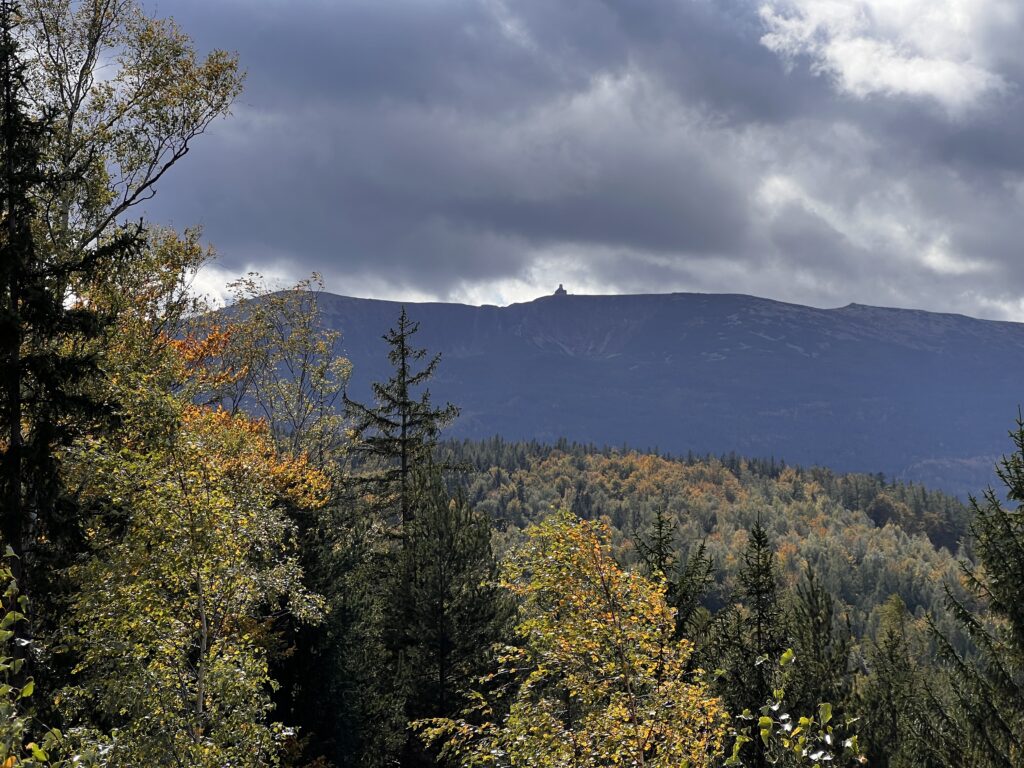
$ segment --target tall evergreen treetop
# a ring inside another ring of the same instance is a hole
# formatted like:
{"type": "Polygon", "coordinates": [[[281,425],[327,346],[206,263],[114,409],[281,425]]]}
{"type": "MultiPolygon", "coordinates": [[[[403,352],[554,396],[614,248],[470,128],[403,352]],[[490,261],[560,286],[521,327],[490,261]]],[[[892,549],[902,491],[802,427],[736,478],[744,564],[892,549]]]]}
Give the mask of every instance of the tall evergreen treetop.
{"type": "Polygon", "coordinates": [[[808,564],[792,595],[787,618],[790,645],[798,662],[791,670],[785,682],[787,704],[793,711],[804,712],[813,711],[822,702],[832,703],[837,715],[843,712],[850,696],[853,679],[850,661],[852,633],[848,616],[842,616],[834,598],[820,583],[813,568],[808,564]]]}
{"type": "Polygon", "coordinates": [[[676,636],[693,639],[694,631],[701,622],[701,614],[708,616],[708,612],[702,609],[701,601],[714,581],[714,564],[708,555],[706,541],[699,542],[684,562],[680,561],[676,546],[676,524],[662,505],[655,512],[655,518],[646,536],[638,535],[634,537],[634,543],[645,567],[656,578],[663,578],[666,583],[666,601],[676,612],[676,636]]]}
{"type": "MultiPolygon", "coordinates": [[[[786,646],[786,637],[780,601],[779,576],[774,551],[766,531],[759,519],[750,531],[739,576],[739,587],[732,606],[718,615],[713,633],[704,652],[706,661],[723,669],[724,673],[717,678],[716,685],[729,710],[734,713],[757,712],[771,696],[781,681],[778,661],[786,646]]],[[[744,747],[744,757],[753,768],[766,768],[770,764],[766,744],[760,739],[754,739],[744,747]]]]}
{"type": "MultiPolygon", "coordinates": [[[[767,532],[759,519],[750,532],[748,543],[743,555],[743,566],[739,575],[743,603],[749,611],[746,623],[751,634],[751,640],[759,656],[767,655],[773,661],[784,648],[784,637],[781,622],[781,607],[779,603],[779,579],[774,550],[770,543],[767,532]]],[[[765,680],[762,698],[766,698],[771,689],[765,680]]]]}
{"type": "Polygon", "coordinates": [[[403,305],[396,327],[388,331],[383,337],[390,347],[388,358],[395,372],[385,383],[375,382],[372,386],[376,405],[370,406],[353,401],[346,395],[344,400],[355,440],[353,451],[368,460],[370,472],[360,479],[374,486],[380,495],[380,505],[387,508],[397,504],[403,526],[412,519],[411,480],[413,470],[428,458],[437,441],[441,429],[456,418],[459,409],[449,403],[437,408],[431,402],[429,389],[424,388],[417,398],[415,392],[433,376],[440,361],[439,353],[427,359],[427,350],[413,346],[411,339],[419,328],[419,323],[410,320],[403,305]]]}

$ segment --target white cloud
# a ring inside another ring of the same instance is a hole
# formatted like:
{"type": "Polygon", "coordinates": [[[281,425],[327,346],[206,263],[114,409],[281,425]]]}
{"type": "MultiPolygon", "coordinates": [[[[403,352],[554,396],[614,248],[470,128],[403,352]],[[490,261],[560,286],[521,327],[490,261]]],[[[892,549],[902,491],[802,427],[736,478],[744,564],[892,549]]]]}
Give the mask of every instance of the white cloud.
{"type": "Polygon", "coordinates": [[[950,239],[947,235],[943,235],[936,239],[924,253],[922,259],[924,265],[941,275],[958,276],[987,271],[990,269],[989,265],[979,260],[967,259],[950,251],[950,239]]]}
{"type": "Polygon", "coordinates": [[[761,43],[788,59],[808,55],[815,70],[833,78],[841,90],[861,99],[873,95],[929,98],[941,104],[951,115],[958,116],[974,107],[984,96],[1006,89],[1006,83],[994,69],[988,43],[991,32],[1018,13],[1007,0],[768,0],[759,9],[767,31],[761,43]]]}
{"type": "Polygon", "coordinates": [[[275,290],[287,288],[295,284],[299,279],[309,276],[281,263],[270,264],[262,263],[251,263],[244,268],[238,270],[226,268],[215,262],[206,263],[191,277],[190,288],[193,295],[203,299],[213,307],[222,307],[232,302],[232,291],[229,284],[255,272],[262,276],[268,288],[275,290]]]}
{"type": "MultiPolygon", "coordinates": [[[[1024,272],[1019,269],[1024,176],[1019,126],[1024,125],[1024,67],[1019,51],[1024,3],[1020,0],[779,0],[640,3],[623,17],[605,3],[494,0],[406,4],[401,14],[361,1],[329,5],[352,23],[304,22],[291,30],[291,69],[267,54],[262,31],[223,46],[242,49],[252,87],[228,121],[218,123],[157,198],[172,223],[201,222],[226,258],[197,279],[197,290],[220,296],[224,282],[254,265],[289,283],[317,269],[336,293],[394,299],[504,304],[548,294],[559,284],[578,294],[684,290],[749,293],[818,306],[838,306],[851,301],[1024,319],[1024,272]],[[774,56],[822,75],[816,84],[764,64],[774,56]],[[443,46],[425,44],[441,29],[452,31],[443,46]],[[907,100],[934,108],[892,112],[907,100]],[[374,45],[356,44],[368,23],[374,45]],[[327,30],[353,30],[335,45],[327,30]],[[825,84],[847,98],[820,98],[825,84]]],[[[205,19],[209,0],[179,0],[205,19]]],[[[221,30],[244,30],[234,15],[221,30]]]]}

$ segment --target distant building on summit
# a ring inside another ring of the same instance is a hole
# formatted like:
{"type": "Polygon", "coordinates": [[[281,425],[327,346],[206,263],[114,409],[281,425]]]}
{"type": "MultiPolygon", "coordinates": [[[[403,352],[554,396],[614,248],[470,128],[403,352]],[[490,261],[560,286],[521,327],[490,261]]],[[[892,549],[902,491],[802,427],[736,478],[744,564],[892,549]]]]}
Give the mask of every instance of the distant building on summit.
{"type": "Polygon", "coordinates": [[[568,295],[561,282],[558,287],[554,293],[553,296],[559,297],[568,295]]]}

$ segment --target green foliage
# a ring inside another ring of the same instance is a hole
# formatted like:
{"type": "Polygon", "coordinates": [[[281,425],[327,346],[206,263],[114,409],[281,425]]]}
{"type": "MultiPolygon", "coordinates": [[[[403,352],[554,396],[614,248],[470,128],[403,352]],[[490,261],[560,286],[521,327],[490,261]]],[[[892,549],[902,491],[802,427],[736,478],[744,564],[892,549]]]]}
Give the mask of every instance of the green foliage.
{"type": "Polygon", "coordinates": [[[180,430],[169,445],[157,447],[91,443],[83,447],[77,464],[86,493],[132,511],[126,526],[97,526],[89,536],[97,556],[73,571],[79,588],[71,619],[76,634],[68,640],[79,655],[75,684],[63,693],[73,716],[95,709],[111,727],[109,765],[160,764],[169,760],[196,766],[261,766],[275,764],[282,726],[264,724],[270,710],[268,664],[273,617],[286,610],[310,620],[318,616],[317,602],[301,587],[301,571],[288,547],[290,528],[274,501],[287,493],[315,504],[316,478],[307,479],[302,468],[276,458],[269,436],[256,425],[225,413],[193,410],[185,412],[180,430]]]}
{"type": "MultiPolygon", "coordinates": [[[[25,0],[19,8],[4,0],[0,40],[3,255],[0,261],[0,386],[0,497],[4,538],[13,551],[17,581],[34,593],[31,643],[10,589],[4,602],[7,693],[17,690],[19,706],[32,700],[48,718],[60,710],[71,726],[48,732],[21,755],[28,725],[16,706],[4,722],[15,729],[2,765],[58,763],[56,750],[82,765],[101,743],[103,765],[273,765],[286,729],[271,722],[269,661],[280,649],[284,615],[315,619],[320,603],[306,590],[294,550],[295,528],[285,514],[322,506],[331,483],[310,465],[311,441],[279,453],[285,430],[271,431],[242,417],[194,407],[194,395],[225,385],[234,374],[209,364],[224,355],[226,337],[215,330],[202,338],[187,334],[188,314],[199,308],[188,296],[187,279],[207,256],[193,231],[180,238],[166,230],[117,224],[132,207],[153,196],[155,183],[188,152],[192,140],[228,109],[241,84],[234,57],[216,50],[201,61],[190,41],[172,22],[148,17],[134,1],[69,3],[62,0],[25,0]]],[[[286,412],[290,392],[276,393],[272,410],[312,434],[310,410],[286,412]]]]}
{"type": "MultiPolygon", "coordinates": [[[[865,654],[866,673],[857,678],[853,707],[860,715],[859,731],[863,748],[869,765],[881,768],[928,768],[939,765],[933,757],[934,747],[928,732],[931,695],[927,687],[929,670],[921,663],[931,656],[926,639],[926,627],[908,614],[906,607],[898,596],[893,596],[883,608],[877,639],[869,644],[865,654]]],[[[936,671],[930,670],[933,684],[936,671]]]]}
{"type": "MultiPolygon", "coordinates": [[[[88,512],[67,480],[66,458],[76,441],[113,429],[119,404],[112,400],[105,354],[117,317],[117,303],[101,301],[115,292],[94,289],[114,275],[149,274],[144,226],[120,224],[129,208],[152,196],[154,183],[188,150],[188,142],[226,109],[238,86],[237,69],[232,58],[216,53],[200,66],[188,39],[170,24],[146,18],[132,2],[64,2],[60,0],[3,1],[2,7],[0,145],[3,256],[0,260],[0,427],[0,500],[4,538],[18,556],[12,563],[22,589],[33,595],[31,662],[41,689],[50,694],[68,669],[51,655],[70,597],[66,566],[85,557],[88,512]]],[[[50,708],[49,694],[38,701],[44,712],[50,708]]],[[[132,295],[128,281],[117,286],[122,293],[132,295]]],[[[17,642],[13,649],[20,658],[27,646],[17,642]]],[[[26,633],[26,623],[17,623],[15,633],[26,633]]]]}
{"type": "MultiPolygon", "coordinates": [[[[467,704],[466,691],[470,683],[484,673],[492,646],[504,638],[514,606],[507,591],[498,585],[498,567],[491,550],[491,528],[489,520],[470,508],[460,494],[450,495],[437,467],[428,466],[418,469],[413,478],[412,507],[416,512],[406,531],[390,603],[391,646],[397,661],[396,678],[404,684],[406,721],[454,716],[467,704]]],[[[402,765],[433,764],[415,740],[407,745],[402,765]]]]}
{"type": "MultiPolygon", "coordinates": [[[[626,529],[638,511],[650,521],[649,508],[664,508],[678,516],[687,504],[693,514],[701,515],[709,502],[689,486],[711,482],[722,486],[733,502],[758,501],[745,526],[760,513],[773,518],[772,507],[828,497],[839,511],[859,513],[875,527],[884,528],[888,523],[913,536],[924,534],[937,547],[945,547],[955,555],[961,538],[967,534],[972,511],[959,499],[918,485],[889,482],[879,475],[839,474],[825,467],[795,468],[770,460],[725,456],[652,457],[652,464],[669,464],[673,472],[659,472],[661,483],[643,488],[627,474],[653,470],[629,459],[638,454],[624,450],[573,443],[563,439],[551,444],[509,441],[496,437],[481,441],[447,442],[444,447],[457,461],[473,467],[477,473],[491,473],[495,467],[512,480],[522,472],[541,467],[563,470],[568,463],[578,471],[569,484],[553,488],[527,488],[520,509],[508,504],[517,498],[508,492],[487,498],[488,511],[500,519],[519,525],[550,508],[552,496],[584,517],[608,515],[616,527],[626,529]],[[590,474],[604,465],[622,477],[621,491],[591,479],[590,474]],[[736,496],[724,487],[731,477],[748,493],[736,496]],[[896,514],[871,516],[891,503],[898,505],[896,514]],[[535,501],[534,493],[545,497],[535,501]]],[[[472,488],[470,496],[474,500],[479,492],[472,488]]]]}
{"type": "Polygon", "coordinates": [[[416,515],[408,530],[401,557],[403,584],[400,600],[396,600],[401,620],[394,622],[400,627],[403,664],[409,671],[411,720],[453,714],[464,706],[464,686],[482,673],[492,645],[501,639],[513,607],[508,594],[498,584],[498,567],[491,550],[491,527],[488,519],[471,509],[460,494],[450,495],[437,469],[429,466],[418,470],[414,478],[413,503],[416,515]]]}
{"type": "Polygon", "coordinates": [[[669,459],[647,454],[599,450],[562,443],[562,448],[496,440],[483,443],[444,444],[454,460],[475,467],[468,481],[467,500],[494,518],[502,532],[496,545],[498,553],[521,539],[522,531],[554,506],[578,510],[585,517],[610,521],[616,554],[627,565],[643,559],[635,543],[637,536],[647,538],[661,509],[679,549],[677,560],[687,561],[704,541],[704,556],[715,564],[714,579],[699,603],[714,614],[729,604],[739,588],[738,576],[749,531],[759,516],[774,545],[781,587],[794,589],[810,566],[820,587],[836,599],[836,612],[847,615],[855,638],[875,636],[882,606],[893,594],[899,595],[913,615],[931,614],[958,649],[967,650],[966,636],[946,614],[943,582],[955,582],[959,569],[956,558],[921,534],[910,535],[894,522],[878,526],[863,509],[878,493],[906,495],[915,511],[934,504],[937,515],[944,509],[967,513],[956,499],[932,493],[924,494],[918,486],[891,486],[870,475],[837,476],[826,470],[799,470],[768,466],[736,459],[731,468],[717,459],[669,459]]]}
{"type": "MultiPolygon", "coordinates": [[[[335,505],[323,515],[316,537],[304,550],[316,555],[306,568],[329,606],[322,635],[311,638],[305,674],[295,677],[295,687],[309,702],[295,707],[310,728],[309,756],[329,755],[337,764],[366,766],[433,763],[405,726],[411,718],[449,714],[461,706],[461,694],[497,636],[507,609],[495,591],[489,521],[473,512],[458,495],[450,497],[431,455],[439,432],[458,412],[452,405],[434,408],[425,387],[440,359],[435,356],[418,368],[428,354],[410,343],[418,327],[402,312],[397,327],[387,334],[394,374],[387,382],[374,384],[375,406],[365,406],[345,397],[347,434],[340,494],[335,505]],[[336,703],[331,709],[320,706],[322,699],[336,703]]],[[[245,306],[241,314],[273,312],[277,302],[296,301],[294,292],[256,307],[245,306]]],[[[328,342],[300,359],[325,360],[337,339],[328,342]]],[[[249,349],[266,343],[266,333],[257,330],[249,349]]],[[[343,420],[331,414],[332,435],[343,420]]],[[[300,376],[306,382],[327,381],[328,377],[300,376]]],[[[293,365],[285,361],[276,365],[283,373],[293,365]]],[[[300,335],[298,349],[310,348],[300,335]]],[[[271,415],[281,406],[269,403],[271,415]]],[[[284,337],[274,329],[270,338],[284,337]]]]}
{"type": "Polygon", "coordinates": [[[191,40],[172,20],[150,17],[136,0],[90,0],[84,3],[61,0],[23,0],[24,39],[33,68],[29,94],[34,112],[49,113],[53,119],[43,149],[54,183],[40,201],[40,232],[45,234],[48,251],[60,260],[83,258],[133,210],[155,194],[155,185],[188,153],[195,140],[214,120],[226,114],[242,85],[236,56],[217,49],[200,59],[191,40]]]}
{"type": "MultiPolygon", "coordinates": [[[[773,691],[756,716],[747,710],[736,718],[739,724],[733,731],[733,746],[731,754],[725,761],[726,767],[759,764],[789,768],[822,768],[826,766],[855,766],[864,763],[857,736],[853,731],[854,720],[839,721],[835,718],[832,703],[822,702],[807,710],[796,710],[794,715],[785,707],[786,691],[781,688],[773,691]],[[744,750],[753,744],[760,744],[756,763],[745,763],[741,756],[744,750]]],[[[790,648],[779,658],[778,665],[791,675],[800,662],[790,648]]]]}
{"type": "Polygon", "coordinates": [[[794,711],[810,712],[819,702],[826,701],[833,703],[837,715],[844,713],[851,693],[853,678],[851,661],[853,640],[848,619],[839,616],[834,598],[820,585],[812,568],[807,567],[803,579],[798,583],[790,601],[785,621],[788,640],[799,663],[789,667],[785,683],[787,705],[794,711]]]}
{"type": "Polygon", "coordinates": [[[36,79],[38,63],[23,51],[24,16],[17,4],[6,0],[0,6],[0,208],[3,214],[0,267],[0,495],[3,537],[17,555],[11,566],[23,590],[47,596],[45,573],[60,563],[74,505],[62,491],[58,453],[95,420],[101,408],[85,387],[97,374],[96,359],[86,344],[98,335],[101,324],[96,312],[71,300],[68,284],[91,277],[102,260],[123,258],[134,249],[134,233],[104,231],[88,251],[69,257],[54,250],[39,222],[44,202],[60,183],[50,170],[45,152],[54,130],[52,115],[40,116],[31,109],[30,86],[36,79]]]}
{"type": "MultiPolygon", "coordinates": [[[[716,617],[711,636],[701,654],[718,664],[715,687],[731,712],[754,712],[766,702],[781,682],[779,670],[773,661],[781,656],[786,647],[779,588],[774,551],[759,520],[752,529],[742,556],[743,564],[739,574],[740,587],[735,604],[716,617]]],[[[765,744],[755,739],[748,742],[743,750],[751,766],[769,765],[765,744]]]]}
{"type": "MultiPolygon", "coordinates": [[[[892,519],[879,526],[866,511],[880,494],[902,500],[911,515],[933,503],[935,514],[964,517],[962,504],[914,486],[891,485],[874,476],[838,476],[823,470],[799,470],[740,460],[675,460],[561,444],[560,448],[497,441],[454,445],[454,457],[477,468],[467,494],[504,524],[498,547],[514,549],[545,508],[562,504],[611,521],[614,551],[626,562],[639,562],[648,573],[669,572],[669,595],[684,616],[687,601],[671,595],[688,570],[700,596],[691,627],[680,631],[697,643],[695,657],[708,667],[722,670],[717,685],[737,693],[730,710],[758,712],[764,700],[738,701],[751,682],[743,682],[754,651],[735,650],[752,645],[751,616],[741,572],[749,569],[749,530],[759,519],[770,538],[759,559],[774,559],[777,569],[778,651],[789,646],[801,663],[780,669],[768,663],[772,656],[760,655],[770,691],[786,690],[781,706],[787,712],[814,713],[820,701],[831,701],[838,719],[857,716],[870,764],[931,766],[936,739],[927,733],[940,722],[927,703],[946,700],[933,644],[918,629],[928,614],[957,648],[969,654],[970,643],[944,610],[943,582],[954,579],[959,567],[951,556],[921,535],[910,536],[892,519]],[[906,643],[895,647],[889,599],[908,605],[906,643]],[[704,577],[712,560],[717,567],[710,583],[704,577]]],[[[953,582],[954,595],[967,600],[966,593],[953,582]]]]}
{"type": "MultiPolygon", "coordinates": [[[[394,375],[375,386],[372,406],[342,398],[350,367],[317,317],[315,279],[270,296],[254,276],[242,281],[225,328],[200,320],[186,282],[207,255],[197,233],[118,225],[236,97],[241,81],[235,56],[216,50],[203,59],[173,21],[149,18],[136,1],[0,0],[0,241],[0,497],[3,539],[11,548],[0,627],[0,766],[261,766],[331,754],[341,765],[427,765],[437,756],[410,738],[409,719],[443,755],[465,765],[690,765],[837,765],[860,757],[844,715],[859,711],[869,757],[882,766],[961,764],[1010,768],[1022,763],[1024,635],[1021,509],[1009,510],[993,491],[971,507],[912,485],[738,458],[672,460],[568,445],[462,444],[454,457],[477,468],[466,492],[431,464],[441,429],[458,415],[454,406],[434,407],[425,388],[439,361],[411,344],[418,327],[403,311],[386,339],[394,375]],[[978,564],[964,563],[962,585],[949,577],[971,510],[978,564]],[[732,757],[721,754],[728,705],[738,717],[732,757]],[[493,542],[509,555],[498,587],[490,521],[503,527],[493,542]],[[31,637],[20,586],[36,595],[31,637]],[[65,733],[38,725],[55,714],[65,717],[65,733]],[[702,660],[721,669],[712,684],[698,669],[702,660]],[[301,713],[301,735],[277,721],[301,713]],[[918,629],[927,613],[937,634],[927,639],[918,629]],[[503,635],[511,613],[517,616],[511,644],[503,635]],[[936,642],[949,670],[931,663],[936,642]],[[949,613],[940,611],[946,581],[949,613]]],[[[1000,470],[1011,503],[1024,503],[1024,427],[1000,470]]]]}
{"type": "Polygon", "coordinates": [[[952,701],[945,707],[939,701],[930,716],[939,722],[931,722],[943,762],[948,766],[968,760],[972,766],[1010,768],[1024,760],[1024,658],[1024,572],[1024,417],[1018,415],[1016,427],[1010,434],[1015,450],[998,463],[997,473],[1005,488],[1005,504],[991,487],[981,500],[970,500],[975,516],[972,528],[977,565],[965,561],[962,565],[964,583],[985,610],[976,610],[950,590],[947,607],[977,647],[977,660],[958,652],[948,638],[940,634],[941,649],[950,666],[952,701]]]}
{"type": "Polygon", "coordinates": [[[429,460],[441,429],[458,415],[458,409],[450,404],[437,408],[431,404],[429,389],[425,389],[416,397],[414,390],[424,385],[433,376],[440,361],[440,355],[433,356],[418,370],[414,370],[417,364],[426,358],[427,350],[413,347],[412,340],[420,325],[410,320],[403,305],[396,327],[389,330],[384,339],[389,346],[388,358],[395,372],[387,382],[374,382],[373,387],[375,405],[369,406],[356,402],[345,396],[347,415],[351,421],[352,451],[359,460],[357,467],[359,485],[375,497],[375,506],[382,511],[397,508],[399,525],[409,523],[413,512],[411,506],[411,483],[413,471],[425,461],[429,460]]]}
{"type": "Polygon", "coordinates": [[[706,553],[706,543],[701,541],[683,564],[678,561],[675,523],[663,508],[659,508],[647,535],[637,535],[634,540],[638,552],[647,571],[656,578],[665,580],[667,584],[666,600],[675,612],[677,637],[691,637],[705,629],[709,617],[707,611],[702,609],[701,601],[714,582],[714,565],[706,553]]]}
{"type": "Polygon", "coordinates": [[[30,713],[35,690],[34,678],[25,679],[22,672],[26,660],[12,653],[16,641],[16,627],[27,622],[28,599],[20,593],[10,565],[14,553],[8,546],[5,558],[0,566],[0,583],[4,583],[3,602],[7,607],[0,616],[0,765],[4,768],[69,768],[74,765],[83,768],[101,765],[104,751],[77,733],[66,735],[54,728],[40,728],[30,713]]]}
{"type": "Polygon", "coordinates": [[[322,470],[334,472],[341,461],[344,444],[344,422],[339,409],[351,369],[350,361],[335,352],[340,343],[340,333],[324,328],[317,302],[322,286],[318,274],[284,291],[271,292],[256,274],[251,275],[232,283],[234,296],[228,342],[221,359],[224,369],[237,372],[214,394],[232,414],[243,410],[256,414],[267,422],[280,449],[294,455],[305,454],[322,470]]]}
{"type": "Polygon", "coordinates": [[[479,693],[462,718],[427,721],[418,725],[428,740],[442,744],[442,754],[464,766],[595,766],[625,764],[644,766],[708,766],[720,750],[725,725],[724,712],[705,684],[687,672],[690,643],[674,638],[675,621],[665,601],[665,586],[620,568],[611,556],[608,526],[580,520],[568,513],[558,513],[528,531],[526,544],[507,561],[504,578],[521,603],[516,632],[519,643],[498,653],[497,668],[485,681],[493,693],[479,693]]]}

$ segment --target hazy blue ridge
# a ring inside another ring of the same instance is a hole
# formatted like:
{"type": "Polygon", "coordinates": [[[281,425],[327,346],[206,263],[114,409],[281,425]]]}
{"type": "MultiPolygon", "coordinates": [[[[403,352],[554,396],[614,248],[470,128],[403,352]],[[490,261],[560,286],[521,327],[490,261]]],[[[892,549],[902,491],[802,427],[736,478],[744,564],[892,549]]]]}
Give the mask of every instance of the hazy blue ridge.
{"type": "MultiPolygon", "coordinates": [[[[444,357],[431,389],[434,400],[456,402],[463,414],[447,433],[450,437],[556,440],[559,436],[582,442],[652,448],[675,454],[732,452],[845,471],[880,472],[962,494],[977,493],[993,480],[993,461],[1010,447],[1006,434],[1024,398],[1024,324],[980,320],[958,315],[852,305],[836,309],[819,309],[740,295],[664,294],[607,296],[552,296],[506,307],[406,302],[410,317],[422,324],[415,341],[444,357]]],[[[389,375],[383,333],[397,320],[400,303],[324,294],[319,301],[325,323],[342,331],[341,351],[354,363],[350,394],[368,400],[370,382],[389,375]]]]}

